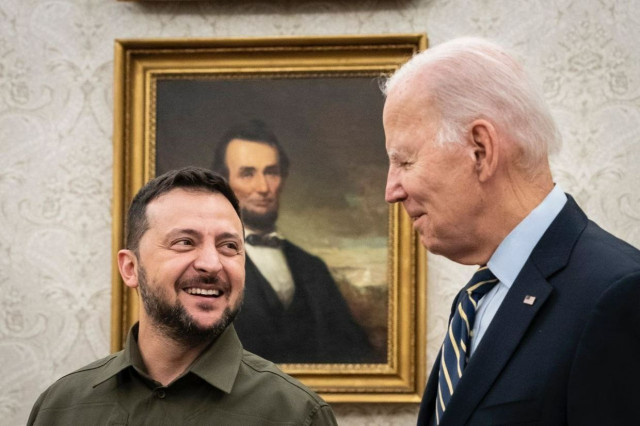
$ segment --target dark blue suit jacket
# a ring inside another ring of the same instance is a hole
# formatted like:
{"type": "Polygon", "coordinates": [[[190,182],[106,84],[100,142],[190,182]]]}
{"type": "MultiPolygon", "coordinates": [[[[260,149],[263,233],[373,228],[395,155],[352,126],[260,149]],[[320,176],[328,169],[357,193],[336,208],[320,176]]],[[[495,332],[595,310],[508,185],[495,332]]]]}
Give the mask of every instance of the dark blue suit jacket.
{"type": "MultiPolygon", "coordinates": [[[[588,219],[570,196],[568,202],[537,245],[507,295],[464,372],[440,422],[440,426],[473,425],[599,425],[640,425],[640,347],[640,251],[604,231],[588,219]],[[535,303],[531,306],[522,302],[527,295],[536,297],[535,303]]],[[[418,425],[433,424],[434,410],[440,361],[439,355],[429,378],[418,418],[418,425]]]]}
{"type": "Polygon", "coordinates": [[[234,322],[236,330],[245,349],[277,363],[347,363],[382,362],[386,359],[381,355],[375,353],[363,329],[354,321],[347,304],[339,290],[326,265],[322,260],[284,239],[282,249],[294,280],[295,290],[292,302],[287,308],[283,306],[272,287],[247,255],[246,264],[245,295],[242,309],[234,322]]]}

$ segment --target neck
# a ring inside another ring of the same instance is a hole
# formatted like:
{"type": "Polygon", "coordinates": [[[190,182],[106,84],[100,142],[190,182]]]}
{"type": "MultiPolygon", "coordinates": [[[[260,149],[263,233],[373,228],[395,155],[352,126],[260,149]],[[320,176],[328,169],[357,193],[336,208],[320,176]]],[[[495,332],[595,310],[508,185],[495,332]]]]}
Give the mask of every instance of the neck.
{"type": "Polygon", "coordinates": [[[192,347],[186,347],[182,344],[168,337],[158,328],[148,323],[141,317],[138,335],[138,344],[143,361],[150,377],[165,386],[171,383],[185,371],[201,353],[210,342],[205,342],[199,345],[192,347]]]}
{"type": "Polygon", "coordinates": [[[550,172],[546,172],[533,176],[527,176],[520,173],[510,175],[505,179],[496,181],[502,183],[489,193],[487,200],[488,207],[486,217],[488,221],[482,226],[484,243],[474,259],[473,264],[483,265],[487,263],[497,248],[507,235],[539,205],[551,191],[554,187],[550,172]]]}

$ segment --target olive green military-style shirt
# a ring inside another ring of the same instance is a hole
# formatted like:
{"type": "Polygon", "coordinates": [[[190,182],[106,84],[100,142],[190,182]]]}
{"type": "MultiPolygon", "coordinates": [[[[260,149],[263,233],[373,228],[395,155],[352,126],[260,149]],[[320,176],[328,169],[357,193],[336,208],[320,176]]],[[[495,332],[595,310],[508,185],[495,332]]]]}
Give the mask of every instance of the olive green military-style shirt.
{"type": "Polygon", "coordinates": [[[332,409],[315,393],[296,380],[285,374],[275,365],[243,349],[233,326],[228,327],[218,339],[201,354],[183,374],[166,387],[148,377],[137,343],[137,325],[130,330],[124,350],[104,358],[61,378],[41,395],[32,409],[27,425],[228,425],[337,425],[332,409]]]}

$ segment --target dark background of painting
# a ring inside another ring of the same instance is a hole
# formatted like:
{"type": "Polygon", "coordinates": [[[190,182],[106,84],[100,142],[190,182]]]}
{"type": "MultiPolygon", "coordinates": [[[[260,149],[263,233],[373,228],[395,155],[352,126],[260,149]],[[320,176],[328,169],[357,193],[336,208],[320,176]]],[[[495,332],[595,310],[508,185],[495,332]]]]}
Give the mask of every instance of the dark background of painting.
{"type": "MultiPolygon", "coordinates": [[[[328,238],[333,234],[343,237],[386,236],[387,207],[383,198],[387,164],[381,118],[384,99],[378,87],[378,79],[370,77],[352,78],[257,79],[245,80],[159,80],[157,87],[156,171],[160,174],[170,169],[187,165],[210,166],[213,160],[212,148],[231,124],[254,118],[261,119],[271,127],[291,160],[291,169],[283,197],[281,229],[293,216],[313,213],[305,219],[305,231],[310,232],[308,220],[316,221],[328,238]]],[[[331,244],[322,238],[314,244],[331,244]]]]}
{"type": "Polygon", "coordinates": [[[161,79],[157,81],[156,128],[156,174],[187,165],[212,166],[214,146],[230,125],[256,118],[265,122],[275,133],[291,161],[290,172],[283,191],[278,229],[284,236],[325,260],[358,320],[367,328],[375,345],[384,351],[387,343],[387,281],[388,207],[384,201],[384,190],[387,162],[381,117],[384,100],[376,77],[326,77],[317,78],[187,79],[161,79]]]}

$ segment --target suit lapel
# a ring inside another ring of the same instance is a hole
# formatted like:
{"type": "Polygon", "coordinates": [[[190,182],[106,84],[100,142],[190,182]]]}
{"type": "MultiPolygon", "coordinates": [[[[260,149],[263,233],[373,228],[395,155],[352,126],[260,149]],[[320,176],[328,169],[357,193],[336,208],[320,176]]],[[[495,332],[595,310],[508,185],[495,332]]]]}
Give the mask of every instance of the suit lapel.
{"type": "Polygon", "coordinates": [[[249,256],[246,256],[246,263],[245,267],[246,273],[246,277],[245,282],[247,287],[252,287],[248,291],[253,293],[253,296],[261,302],[257,305],[266,305],[270,312],[275,312],[284,311],[284,308],[271,284],[268,281],[262,274],[250,258],[249,256]]]}
{"type": "Polygon", "coordinates": [[[293,279],[296,284],[296,290],[297,292],[299,287],[304,287],[306,283],[313,279],[306,276],[307,271],[303,268],[298,267],[305,262],[300,260],[299,252],[293,244],[288,241],[289,240],[284,239],[282,248],[287,264],[292,275],[293,279]]]}
{"type": "Polygon", "coordinates": [[[546,279],[567,264],[575,242],[586,226],[588,219],[569,196],[567,203],[540,240],[506,296],[464,372],[441,420],[440,426],[465,424],[487,393],[518,347],[535,317],[547,300],[553,289],[546,279]],[[535,302],[531,305],[523,302],[527,296],[535,296],[535,302]]]}
{"type": "Polygon", "coordinates": [[[434,414],[435,405],[437,396],[438,378],[441,359],[441,350],[439,353],[433,365],[420,406],[418,417],[417,425],[422,426],[426,426],[431,424],[431,418],[434,414]]]}
{"type": "MultiPolygon", "coordinates": [[[[441,360],[441,346],[433,365],[430,373],[420,407],[417,425],[432,425],[431,418],[435,416],[435,404],[437,396],[437,392],[439,377],[439,372],[441,360]]],[[[463,291],[462,289],[456,296],[451,306],[449,319],[449,323],[463,291]]],[[[432,422],[436,422],[434,418],[432,422]]]]}
{"type": "Polygon", "coordinates": [[[515,281],[465,370],[443,416],[441,425],[460,425],[464,424],[488,391],[518,346],[536,315],[552,292],[552,288],[540,274],[531,264],[527,263],[520,274],[520,278],[515,281]],[[536,297],[533,305],[522,303],[526,296],[536,297]]]}

